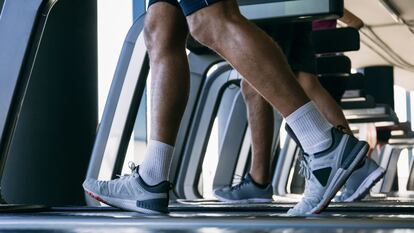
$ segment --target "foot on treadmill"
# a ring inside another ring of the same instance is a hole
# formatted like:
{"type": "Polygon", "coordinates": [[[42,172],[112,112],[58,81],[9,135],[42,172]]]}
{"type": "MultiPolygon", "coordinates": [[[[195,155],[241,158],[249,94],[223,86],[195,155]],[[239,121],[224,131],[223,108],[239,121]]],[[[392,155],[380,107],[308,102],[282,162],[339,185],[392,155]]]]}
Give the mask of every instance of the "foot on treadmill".
{"type": "Polygon", "coordinates": [[[129,164],[133,174],[121,176],[117,179],[109,181],[100,181],[93,179],[88,179],[83,183],[83,187],[87,194],[99,201],[114,207],[130,211],[134,211],[147,214],[152,214],[167,213],[168,209],[170,182],[166,181],[154,186],[150,186],[145,183],[138,173],[139,167],[136,167],[134,163],[129,164]]]}
{"type": "Polygon", "coordinates": [[[300,172],[305,178],[305,191],[302,200],[293,208],[288,211],[288,215],[297,215],[318,214],[328,206],[332,199],[338,191],[344,184],[349,177],[356,166],[364,159],[368,149],[368,143],[360,141],[354,137],[347,134],[336,128],[332,128],[332,143],[330,147],[324,151],[314,154],[308,154],[304,153],[300,163],[301,168],[300,172]]]}
{"type": "Polygon", "coordinates": [[[238,203],[263,203],[272,202],[273,190],[271,184],[264,185],[266,187],[261,187],[257,183],[256,184],[249,173],[240,183],[232,187],[227,187],[221,188],[214,190],[214,196],[219,200],[223,202],[238,203]]]}
{"type": "Polygon", "coordinates": [[[349,178],[345,184],[344,188],[342,190],[341,194],[335,198],[335,201],[342,202],[349,202],[358,201],[364,198],[368,194],[370,190],[385,174],[385,169],[379,166],[376,162],[371,159],[366,159],[365,163],[359,168],[354,171],[349,178]]]}

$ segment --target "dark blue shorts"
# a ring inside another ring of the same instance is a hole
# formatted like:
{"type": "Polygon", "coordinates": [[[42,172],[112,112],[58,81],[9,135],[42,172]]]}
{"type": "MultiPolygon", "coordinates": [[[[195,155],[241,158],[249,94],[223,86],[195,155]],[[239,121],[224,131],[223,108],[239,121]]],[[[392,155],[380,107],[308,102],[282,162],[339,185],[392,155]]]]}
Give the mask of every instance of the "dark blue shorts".
{"type": "Polygon", "coordinates": [[[223,1],[221,0],[173,0],[150,0],[148,6],[149,7],[153,4],[159,2],[166,2],[178,7],[181,7],[182,11],[185,16],[187,16],[216,2],[223,1]]]}

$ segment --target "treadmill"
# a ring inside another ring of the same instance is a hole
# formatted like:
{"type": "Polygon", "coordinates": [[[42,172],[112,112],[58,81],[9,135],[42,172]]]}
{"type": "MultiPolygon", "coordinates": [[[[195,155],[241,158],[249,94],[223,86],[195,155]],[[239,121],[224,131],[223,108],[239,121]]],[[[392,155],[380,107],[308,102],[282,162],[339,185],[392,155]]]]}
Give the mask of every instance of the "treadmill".
{"type": "MultiPolygon", "coordinates": [[[[206,211],[210,212],[241,211],[257,211],[264,210],[284,212],[294,204],[290,202],[283,204],[278,203],[271,205],[238,205],[219,203],[215,201],[201,199],[202,197],[196,187],[200,174],[200,167],[206,148],[206,137],[209,135],[214,117],[224,88],[231,83],[237,83],[241,77],[228,64],[215,54],[204,51],[189,54],[191,77],[190,100],[184,115],[181,127],[178,134],[178,138],[171,170],[180,172],[170,174],[174,186],[172,196],[180,202],[170,203],[171,210],[178,212],[189,212],[206,211]]],[[[97,179],[111,179],[120,173],[137,112],[139,108],[148,72],[148,63],[143,46],[141,31],[144,15],[135,22],[127,36],[113,81],[95,144],[88,172],[87,177],[97,179]],[[100,173],[102,167],[110,167],[112,172],[109,176],[100,173]],[[135,66],[140,66],[140,70],[127,65],[132,59],[136,59],[135,66]]],[[[331,7],[324,7],[323,13],[315,11],[309,18],[293,15],[288,10],[283,14],[276,11],[271,19],[277,21],[295,18],[299,21],[304,20],[309,20],[325,16],[332,17],[338,17],[337,10],[326,12],[331,7]]],[[[338,205],[337,209],[331,207],[329,211],[353,211],[358,212],[363,207],[359,206],[347,209],[344,205],[338,205]]],[[[227,151],[231,154],[246,153],[243,147],[238,149],[221,147],[221,151],[227,151]]],[[[231,182],[230,169],[226,175],[224,169],[220,169],[221,175],[226,178],[224,182],[231,182]]],[[[240,5],[243,13],[243,7],[259,8],[260,4],[249,1],[250,5],[240,5]]],[[[87,196],[88,204],[92,206],[100,206],[100,204],[87,196]]],[[[231,164],[235,163],[234,158],[226,158],[224,162],[231,164]]],[[[296,1],[285,1],[285,10],[296,1]]],[[[368,210],[380,209],[387,210],[377,205],[368,210]]],[[[263,19],[251,18],[255,22],[261,23],[263,19]]],[[[338,2],[329,6],[343,7],[338,2]]],[[[279,4],[284,1],[273,1],[279,4]]],[[[270,1],[259,1],[266,2],[265,7],[270,1]]],[[[236,96],[235,104],[239,101],[236,96]]],[[[412,210],[411,205],[407,209],[412,210]]],[[[238,137],[239,141],[244,139],[238,137]]]]}
{"type": "MultiPolygon", "coordinates": [[[[19,117],[23,101],[31,75],[33,67],[48,17],[57,0],[33,0],[29,1],[23,0],[4,0],[0,13],[0,85],[3,91],[0,94],[0,181],[2,176],[9,151],[9,147],[15,131],[16,123],[19,117]]],[[[0,197],[1,202],[0,211],[18,210],[44,208],[40,206],[5,205],[5,201],[0,197]]]]}
{"type": "MultiPolygon", "coordinates": [[[[310,231],[322,231],[328,228],[345,228],[351,231],[364,228],[364,232],[370,233],[386,229],[414,229],[413,217],[407,216],[403,220],[396,216],[385,218],[378,215],[370,215],[369,222],[359,217],[367,217],[368,212],[357,213],[360,209],[355,209],[355,217],[347,217],[343,215],[339,219],[337,213],[329,213],[321,217],[308,218],[305,223],[303,218],[288,217],[279,214],[285,212],[290,205],[268,208],[259,205],[256,209],[227,207],[223,209],[207,207],[185,211],[182,206],[172,206],[170,216],[148,216],[140,214],[120,211],[113,208],[101,207],[53,207],[46,211],[40,213],[10,214],[0,216],[1,229],[5,231],[27,230],[47,232],[107,232],[111,230],[119,232],[195,232],[213,231],[222,232],[263,232],[276,230],[280,232],[283,228],[298,229],[305,232],[310,231]],[[257,211],[253,215],[252,210],[257,211]]],[[[110,92],[102,121],[98,133],[94,150],[91,161],[88,177],[97,178],[104,156],[109,155],[115,156],[111,163],[113,168],[120,168],[133,124],[134,119],[142,96],[148,72],[148,60],[142,42],[143,15],[135,23],[131,29],[125,42],[110,92]],[[120,105],[121,101],[126,101],[127,106],[120,105]]],[[[230,71],[216,55],[207,54],[201,55],[189,54],[192,75],[200,91],[206,84],[205,79],[214,75],[230,71]],[[222,69],[213,71],[212,64],[223,64],[222,69]]],[[[186,113],[188,118],[188,126],[195,127],[191,124],[193,117],[198,112],[190,108],[186,113]]],[[[191,106],[199,106],[201,96],[199,92],[193,92],[195,97],[191,106]]],[[[181,142],[186,143],[188,131],[180,131],[181,142]]],[[[315,13],[315,18],[330,14],[325,11],[315,13]]],[[[284,4],[287,8],[296,1],[287,0],[284,4]]],[[[309,8],[315,4],[314,0],[307,0],[309,8]]],[[[405,209],[401,207],[401,213],[410,213],[411,209],[405,209]]],[[[340,2],[332,0],[328,2],[340,2]]],[[[274,2],[283,2],[278,0],[274,2]]]]}

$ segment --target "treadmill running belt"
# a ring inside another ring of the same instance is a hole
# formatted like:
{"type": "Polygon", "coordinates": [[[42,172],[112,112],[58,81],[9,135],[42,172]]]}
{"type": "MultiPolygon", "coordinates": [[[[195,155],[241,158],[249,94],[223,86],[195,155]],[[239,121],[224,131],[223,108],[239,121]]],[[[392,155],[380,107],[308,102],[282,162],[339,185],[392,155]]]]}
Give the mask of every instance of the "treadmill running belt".
{"type": "Polygon", "coordinates": [[[310,233],[315,232],[339,232],[346,233],[350,232],[379,233],[387,233],[396,232],[396,229],[414,230],[414,218],[413,214],[401,216],[397,215],[340,215],[336,214],[328,215],[316,215],[304,217],[294,217],[283,214],[268,213],[260,215],[254,212],[244,213],[204,213],[200,212],[194,213],[185,213],[173,212],[168,215],[147,216],[135,213],[118,211],[101,213],[82,211],[80,212],[49,212],[38,214],[19,214],[0,216],[0,224],[3,232],[16,232],[21,231],[74,233],[75,232],[116,232],[120,233],[129,232],[145,233],[160,232],[215,232],[219,233],[256,232],[271,232],[275,233],[294,232],[310,233]]]}

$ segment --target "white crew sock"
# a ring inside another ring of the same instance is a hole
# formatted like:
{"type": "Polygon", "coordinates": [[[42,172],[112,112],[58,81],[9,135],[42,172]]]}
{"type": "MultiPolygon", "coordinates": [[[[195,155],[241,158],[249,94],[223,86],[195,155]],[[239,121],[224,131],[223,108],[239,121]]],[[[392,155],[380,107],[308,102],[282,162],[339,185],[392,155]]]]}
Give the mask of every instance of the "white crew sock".
{"type": "Polygon", "coordinates": [[[170,166],[171,164],[174,147],[170,145],[154,140],[150,140],[148,144],[146,153],[144,159],[142,163],[139,167],[139,173],[142,178],[147,184],[152,186],[160,183],[167,180],[169,175],[170,166]]]}
{"type": "Polygon", "coordinates": [[[286,121],[293,131],[301,144],[305,153],[314,154],[320,152],[326,149],[331,145],[332,139],[331,130],[332,126],[318,110],[313,102],[309,102],[298,109],[287,117],[286,116],[286,121]]]}

